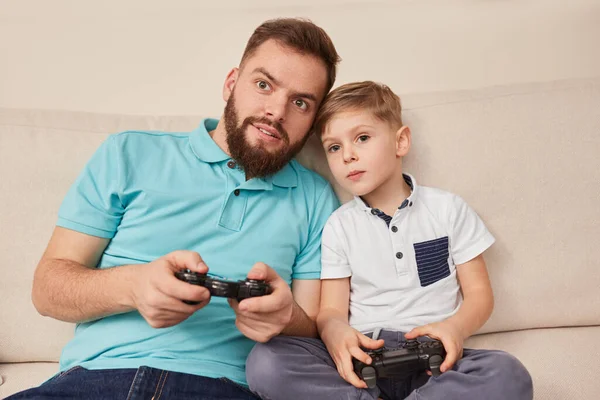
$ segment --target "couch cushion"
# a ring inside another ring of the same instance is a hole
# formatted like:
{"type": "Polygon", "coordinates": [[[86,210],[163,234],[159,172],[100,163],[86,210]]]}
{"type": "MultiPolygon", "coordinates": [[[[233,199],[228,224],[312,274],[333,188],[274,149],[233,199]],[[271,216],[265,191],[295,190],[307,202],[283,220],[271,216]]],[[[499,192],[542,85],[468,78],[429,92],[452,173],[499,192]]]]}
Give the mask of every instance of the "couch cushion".
{"type": "MultiPolygon", "coordinates": [[[[597,383],[596,373],[600,370],[600,351],[597,346],[590,345],[600,337],[600,327],[578,327],[572,328],[540,329],[479,335],[470,339],[465,343],[466,347],[504,350],[514,355],[527,367],[534,379],[534,398],[542,400],[589,399],[600,398],[600,387],[597,383]]],[[[39,385],[58,371],[58,363],[16,363],[14,364],[0,364],[0,375],[4,382],[0,387],[0,399],[22,390],[39,385]]]]}
{"type": "MultiPolygon", "coordinates": [[[[600,196],[600,171],[597,160],[600,143],[600,78],[494,88],[475,91],[404,96],[405,121],[413,130],[413,148],[406,161],[406,170],[415,175],[420,183],[445,189],[461,195],[484,219],[498,241],[486,255],[496,297],[495,313],[480,332],[485,332],[542,327],[600,324],[600,297],[596,294],[600,283],[600,248],[594,239],[600,237],[600,209],[596,204],[600,196]]],[[[193,129],[203,116],[174,116],[152,117],[96,114],[62,111],[0,109],[0,224],[3,234],[0,243],[0,263],[2,267],[0,321],[4,322],[0,335],[0,362],[57,360],[62,347],[72,334],[72,325],[37,316],[30,300],[32,274],[53,229],[59,205],[68,188],[93,152],[108,134],[129,129],[159,129],[178,131],[193,129]]],[[[300,161],[330,178],[320,145],[313,137],[299,157],[300,161]]],[[[349,196],[336,187],[341,198],[347,200],[349,196]]]]}
{"type": "Polygon", "coordinates": [[[504,350],[518,358],[525,366],[533,377],[534,391],[534,399],[547,400],[600,399],[600,387],[597,374],[600,369],[600,349],[596,344],[600,335],[600,326],[595,327],[584,327],[537,329],[479,335],[471,338],[465,343],[465,347],[504,350]]]}
{"type": "Polygon", "coordinates": [[[58,363],[52,362],[48,363],[40,362],[33,362],[31,363],[18,363],[0,364],[0,374],[2,382],[0,385],[0,398],[4,398],[17,392],[38,386],[58,372],[58,363]]]}

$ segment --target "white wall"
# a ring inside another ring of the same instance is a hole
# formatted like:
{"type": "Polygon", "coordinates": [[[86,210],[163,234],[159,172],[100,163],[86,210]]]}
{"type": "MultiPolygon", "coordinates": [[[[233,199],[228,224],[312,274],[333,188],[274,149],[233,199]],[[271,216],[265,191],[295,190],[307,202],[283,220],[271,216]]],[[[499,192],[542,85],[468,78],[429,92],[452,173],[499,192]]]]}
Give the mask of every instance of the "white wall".
{"type": "Polygon", "coordinates": [[[196,0],[104,0],[100,2],[69,0],[0,0],[0,107],[64,109],[139,114],[220,114],[223,106],[220,95],[222,82],[229,69],[237,64],[246,41],[254,28],[265,19],[280,16],[302,16],[311,18],[330,33],[343,59],[337,84],[360,79],[372,79],[387,83],[399,93],[464,89],[521,82],[559,80],[600,75],[600,0],[425,0],[417,1],[269,0],[251,1],[239,0],[202,1],[196,0]]]}

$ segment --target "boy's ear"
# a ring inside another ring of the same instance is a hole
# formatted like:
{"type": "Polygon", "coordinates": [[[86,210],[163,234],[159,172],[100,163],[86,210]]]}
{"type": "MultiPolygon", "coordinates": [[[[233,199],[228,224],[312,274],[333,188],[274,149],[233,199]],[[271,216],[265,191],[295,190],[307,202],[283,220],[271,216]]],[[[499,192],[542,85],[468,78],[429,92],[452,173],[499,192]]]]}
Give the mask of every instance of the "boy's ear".
{"type": "Polygon", "coordinates": [[[409,126],[401,126],[396,133],[396,153],[398,157],[404,157],[408,152],[410,148],[411,144],[411,132],[409,126]]]}
{"type": "Polygon", "coordinates": [[[228,74],[224,83],[223,88],[223,97],[224,101],[228,101],[228,100],[232,93],[238,78],[239,72],[239,68],[235,67],[228,74]]]}

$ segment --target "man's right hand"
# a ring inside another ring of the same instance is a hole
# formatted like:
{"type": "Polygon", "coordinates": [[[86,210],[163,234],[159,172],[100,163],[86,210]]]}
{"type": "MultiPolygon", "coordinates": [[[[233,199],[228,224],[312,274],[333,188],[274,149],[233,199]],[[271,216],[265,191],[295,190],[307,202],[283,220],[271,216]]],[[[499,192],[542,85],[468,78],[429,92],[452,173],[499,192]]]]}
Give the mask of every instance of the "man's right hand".
{"type": "Polygon", "coordinates": [[[148,264],[140,264],[135,273],[132,288],[132,302],[134,306],[151,326],[155,328],[162,328],[175,325],[185,320],[195,312],[205,306],[210,300],[210,294],[208,289],[181,281],[174,276],[175,272],[185,269],[205,274],[209,269],[197,252],[181,250],[172,252],[148,264]],[[200,303],[195,305],[186,304],[182,300],[186,300],[200,303]]]}

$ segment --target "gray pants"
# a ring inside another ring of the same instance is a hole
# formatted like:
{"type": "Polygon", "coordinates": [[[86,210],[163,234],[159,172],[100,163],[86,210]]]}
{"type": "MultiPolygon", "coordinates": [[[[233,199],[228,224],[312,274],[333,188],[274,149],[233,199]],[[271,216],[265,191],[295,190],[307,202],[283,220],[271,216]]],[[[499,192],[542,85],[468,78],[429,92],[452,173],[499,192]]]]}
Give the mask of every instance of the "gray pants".
{"type": "MultiPolygon", "coordinates": [[[[255,346],[249,355],[246,366],[247,380],[251,390],[266,400],[323,399],[331,400],[340,399],[409,399],[413,400],[426,399],[471,399],[484,400],[501,399],[516,400],[533,398],[533,392],[531,376],[519,360],[504,351],[465,349],[463,358],[458,361],[452,369],[437,377],[429,377],[425,372],[401,379],[379,379],[377,387],[369,390],[356,388],[341,378],[322,340],[309,338],[278,336],[266,343],[260,343],[255,346]]],[[[382,331],[378,338],[384,339],[386,348],[398,347],[399,343],[405,341],[403,332],[382,331]]]]}

